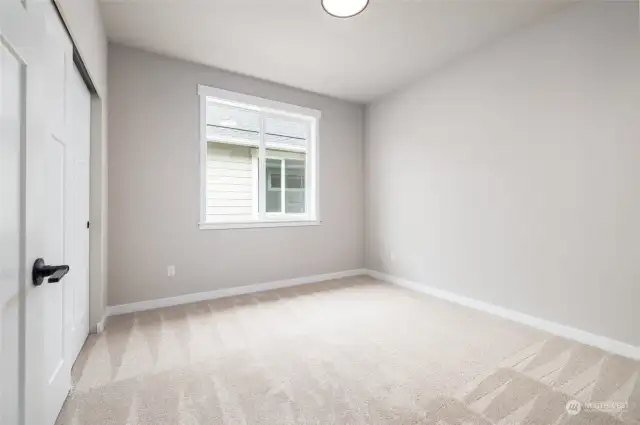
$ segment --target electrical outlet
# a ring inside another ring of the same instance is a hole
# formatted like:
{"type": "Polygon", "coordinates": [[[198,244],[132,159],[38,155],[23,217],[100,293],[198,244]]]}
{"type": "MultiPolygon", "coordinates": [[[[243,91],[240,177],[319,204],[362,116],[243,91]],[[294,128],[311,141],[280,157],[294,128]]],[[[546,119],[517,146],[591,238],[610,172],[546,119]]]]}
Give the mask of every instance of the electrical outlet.
{"type": "Polygon", "coordinates": [[[174,265],[169,265],[167,268],[167,273],[168,277],[174,277],[176,272],[175,267],[174,265]]]}

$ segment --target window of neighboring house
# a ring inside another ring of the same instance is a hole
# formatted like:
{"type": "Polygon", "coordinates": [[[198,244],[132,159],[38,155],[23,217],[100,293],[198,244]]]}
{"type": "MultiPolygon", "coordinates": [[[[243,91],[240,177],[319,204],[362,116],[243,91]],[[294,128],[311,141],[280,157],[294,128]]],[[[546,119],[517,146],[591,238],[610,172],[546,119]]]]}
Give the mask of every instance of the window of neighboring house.
{"type": "Polygon", "coordinates": [[[203,86],[199,86],[201,112],[202,200],[200,228],[256,227],[284,225],[318,224],[317,162],[318,124],[320,115],[318,111],[203,86]]]}

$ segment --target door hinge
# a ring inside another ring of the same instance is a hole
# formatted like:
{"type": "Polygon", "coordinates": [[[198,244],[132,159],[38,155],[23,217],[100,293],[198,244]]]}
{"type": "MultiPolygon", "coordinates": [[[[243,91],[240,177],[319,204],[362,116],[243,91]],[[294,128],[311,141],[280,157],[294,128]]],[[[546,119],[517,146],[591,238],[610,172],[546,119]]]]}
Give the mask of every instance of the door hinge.
{"type": "Polygon", "coordinates": [[[90,227],[90,221],[87,221],[86,226],[87,229],[91,228],[90,227]]]}

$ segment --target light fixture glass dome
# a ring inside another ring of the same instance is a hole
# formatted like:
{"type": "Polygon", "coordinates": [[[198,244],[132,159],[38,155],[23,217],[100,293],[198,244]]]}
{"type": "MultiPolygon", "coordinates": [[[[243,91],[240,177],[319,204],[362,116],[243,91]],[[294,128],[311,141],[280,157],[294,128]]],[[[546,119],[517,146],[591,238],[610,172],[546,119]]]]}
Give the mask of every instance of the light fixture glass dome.
{"type": "Polygon", "coordinates": [[[324,10],[330,15],[341,18],[345,18],[354,16],[362,12],[367,6],[370,0],[321,0],[324,10]]]}

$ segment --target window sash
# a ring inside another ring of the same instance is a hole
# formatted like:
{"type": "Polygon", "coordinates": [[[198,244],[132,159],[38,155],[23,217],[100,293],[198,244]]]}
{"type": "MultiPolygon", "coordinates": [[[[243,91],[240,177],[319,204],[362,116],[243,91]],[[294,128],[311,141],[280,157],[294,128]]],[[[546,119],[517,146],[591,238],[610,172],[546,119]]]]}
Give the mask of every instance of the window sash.
{"type": "MultiPolygon", "coordinates": [[[[203,155],[202,175],[201,224],[220,223],[216,221],[208,221],[206,213],[207,201],[206,195],[207,187],[206,175],[207,137],[207,106],[208,102],[218,103],[222,106],[232,106],[260,113],[260,135],[258,144],[252,143],[232,137],[226,138],[215,138],[218,142],[257,147],[257,153],[253,159],[257,166],[253,193],[254,205],[255,222],[272,221],[318,221],[318,216],[317,141],[319,112],[310,110],[310,115],[302,115],[296,111],[306,109],[291,105],[287,105],[256,98],[265,102],[290,107],[297,112],[282,111],[248,103],[237,103],[232,100],[209,96],[207,88],[216,92],[223,92],[216,89],[199,86],[201,109],[201,135],[203,155]],[[304,203],[304,213],[286,213],[286,153],[293,153],[304,154],[305,168],[303,187],[291,190],[305,190],[304,203]],[[304,122],[308,129],[306,146],[300,146],[271,143],[267,144],[265,128],[265,123],[267,119],[295,120],[304,122]],[[281,160],[281,213],[267,213],[266,202],[266,161],[270,156],[281,160]],[[282,148],[283,158],[268,152],[282,148]]],[[[237,95],[245,101],[253,97],[235,94],[230,92],[224,92],[233,95],[237,95]]]]}
{"type": "MultiPolygon", "coordinates": [[[[313,161],[309,147],[314,145],[313,134],[308,134],[307,141],[307,146],[302,148],[294,146],[288,147],[283,151],[283,155],[275,154],[272,152],[276,146],[270,143],[267,147],[266,138],[265,126],[267,119],[276,119],[284,117],[277,114],[264,111],[261,115],[261,130],[259,139],[260,177],[259,182],[266,182],[266,184],[259,184],[259,220],[281,219],[302,220],[314,219],[312,204],[310,204],[311,195],[310,197],[311,190],[305,187],[304,213],[286,213],[286,161],[288,152],[293,152],[304,153],[305,167],[305,183],[310,181],[310,167],[307,165],[313,161]],[[266,203],[266,192],[270,182],[267,182],[266,163],[266,159],[276,159],[280,160],[280,212],[267,212],[266,203]],[[267,149],[271,152],[267,155],[267,149]]],[[[314,131],[314,122],[307,122],[309,133],[314,131]]]]}

